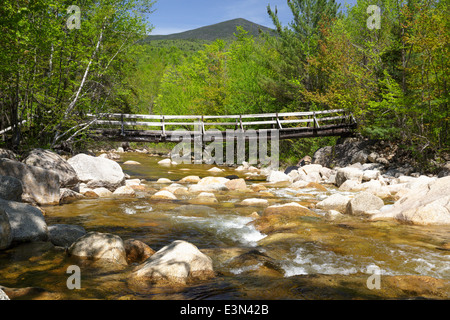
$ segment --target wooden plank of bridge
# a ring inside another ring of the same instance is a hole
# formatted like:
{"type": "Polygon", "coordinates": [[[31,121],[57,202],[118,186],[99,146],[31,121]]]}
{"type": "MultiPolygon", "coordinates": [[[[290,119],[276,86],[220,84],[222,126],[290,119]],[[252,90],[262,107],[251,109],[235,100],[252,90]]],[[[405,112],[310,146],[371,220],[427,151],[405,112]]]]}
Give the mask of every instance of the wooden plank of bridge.
{"type": "MultiPolygon", "coordinates": [[[[279,130],[281,139],[309,137],[333,135],[344,135],[352,132],[356,126],[356,121],[352,113],[341,109],[339,110],[331,110],[307,112],[280,113],[213,116],[143,115],[117,114],[101,114],[97,116],[95,121],[97,125],[104,126],[120,126],[119,135],[123,138],[119,138],[115,130],[106,128],[95,130],[93,132],[106,138],[113,139],[130,139],[126,141],[136,141],[169,142],[176,138],[176,132],[167,130],[168,127],[177,127],[194,126],[194,130],[189,132],[191,139],[197,134],[208,136],[205,126],[219,126],[223,127],[234,126],[235,130],[239,128],[244,132],[244,127],[272,125],[272,129],[279,130]],[[124,126],[133,127],[153,127],[162,128],[159,130],[126,130],[124,126]],[[205,120],[236,120],[229,122],[208,122],[205,120]],[[132,120],[151,120],[149,121],[124,121],[125,119],[132,120]],[[298,125],[293,127],[283,127],[283,124],[288,125],[298,125]],[[344,115],[331,116],[333,113],[344,114],[344,115]],[[306,122],[306,126],[297,126],[306,122]],[[298,119],[281,119],[295,117],[298,119]],[[338,124],[331,122],[340,120],[338,124]],[[121,121],[110,120],[112,119],[120,119],[121,121]],[[248,119],[251,121],[245,121],[242,119],[248,119]],[[185,122],[175,122],[180,120],[185,122]],[[100,120],[105,118],[109,120],[100,120]],[[319,117],[325,115],[325,117],[319,117]]],[[[222,137],[225,137],[225,130],[223,130],[222,137]]],[[[93,114],[88,116],[95,117],[93,114]]]]}

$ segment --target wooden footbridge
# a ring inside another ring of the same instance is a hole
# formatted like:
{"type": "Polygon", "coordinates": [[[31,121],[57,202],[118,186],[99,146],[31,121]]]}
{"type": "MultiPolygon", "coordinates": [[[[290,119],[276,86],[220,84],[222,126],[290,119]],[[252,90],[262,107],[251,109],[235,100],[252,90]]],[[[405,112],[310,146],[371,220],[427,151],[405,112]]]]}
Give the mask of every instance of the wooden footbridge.
{"type": "Polygon", "coordinates": [[[98,139],[128,142],[176,142],[185,141],[186,136],[193,141],[200,136],[206,141],[217,140],[227,140],[227,132],[233,131],[238,132],[253,132],[247,139],[257,138],[261,135],[276,130],[280,140],[313,137],[336,136],[347,136],[352,135],[357,127],[357,123],[352,113],[345,110],[327,110],[325,111],[281,113],[234,115],[216,116],[208,116],[154,115],[122,114],[89,114],[92,123],[89,135],[98,139]]]}

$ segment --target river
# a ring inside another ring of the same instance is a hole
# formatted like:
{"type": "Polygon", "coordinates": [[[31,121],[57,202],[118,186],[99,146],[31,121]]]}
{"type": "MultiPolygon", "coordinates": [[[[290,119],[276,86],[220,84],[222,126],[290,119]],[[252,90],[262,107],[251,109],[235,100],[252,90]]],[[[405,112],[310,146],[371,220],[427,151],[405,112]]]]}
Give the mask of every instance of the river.
{"type": "MultiPolygon", "coordinates": [[[[311,207],[317,202],[338,191],[327,185],[327,190],[276,188],[270,187],[262,194],[243,192],[216,192],[217,204],[199,207],[189,203],[190,194],[171,202],[150,200],[148,196],[140,195],[134,198],[122,198],[82,200],[69,204],[44,208],[47,225],[62,223],[83,226],[86,230],[113,233],[125,240],[133,238],[143,241],[156,251],[176,240],[185,240],[195,245],[213,259],[216,278],[183,286],[150,285],[146,288],[135,288],[126,281],[134,265],[118,270],[107,266],[101,267],[69,258],[62,248],[55,248],[46,243],[25,244],[0,253],[0,285],[13,288],[34,287],[42,288],[43,292],[32,292],[25,298],[56,299],[369,299],[430,297],[449,298],[437,288],[450,279],[450,251],[444,245],[450,243],[450,228],[415,226],[383,221],[371,222],[358,217],[344,216],[337,219],[329,219],[316,208],[317,217],[299,217],[289,222],[290,227],[275,233],[264,234],[255,227],[253,212],[262,213],[263,209],[238,205],[243,199],[256,196],[268,199],[270,204],[297,202],[311,207]],[[271,264],[256,263],[230,264],[230,258],[254,249],[270,258],[271,264]],[[81,263],[81,290],[68,290],[66,283],[68,266],[81,263]],[[367,285],[369,266],[381,271],[381,290],[371,290],[367,285]],[[424,282],[425,288],[418,288],[416,276],[433,277],[424,282]],[[428,288],[430,282],[437,281],[436,285],[428,288]]],[[[121,164],[127,160],[139,161],[141,165],[122,165],[123,170],[133,178],[145,179],[148,186],[158,189],[168,185],[155,184],[159,178],[167,178],[175,182],[188,175],[211,176],[209,165],[182,165],[163,167],[156,164],[161,158],[135,153],[122,154],[121,164]]],[[[234,169],[228,168],[218,176],[237,174],[234,169]]],[[[265,183],[256,177],[246,184],[265,183]]]]}

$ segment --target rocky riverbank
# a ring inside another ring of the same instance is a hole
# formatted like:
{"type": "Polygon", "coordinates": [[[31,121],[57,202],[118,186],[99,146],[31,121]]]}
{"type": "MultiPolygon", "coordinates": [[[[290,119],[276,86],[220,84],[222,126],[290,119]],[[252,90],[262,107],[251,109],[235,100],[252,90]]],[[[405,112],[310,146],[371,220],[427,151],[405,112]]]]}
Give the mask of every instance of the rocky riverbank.
{"type": "MultiPolygon", "coordinates": [[[[191,206],[203,207],[220,203],[224,194],[241,199],[237,206],[253,210],[251,224],[261,233],[268,236],[262,240],[266,245],[298,233],[299,225],[306,222],[298,217],[310,218],[325,217],[332,220],[347,216],[355,216],[368,221],[390,220],[418,225],[450,225],[450,177],[429,176],[417,174],[407,175],[390,170],[374,156],[342,167],[334,165],[328,167],[318,163],[317,153],[311,160],[312,164],[304,160],[299,166],[280,171],[254,167],[246,163],[234,169],[236,175],[224,175],[224,169],[216,167],[207,170],[208,176],[187,175],[176,181],[162,178],[149,185],[147,180],[132,179],[124,173],[121,166],[140,166],[139,162],[133,161],[121,162],[122,149],[103,153],[99,156],[80,154],[67,159],[47,150],[36,149],[32,151],[21,161],[12,153],[3,151],[0,163],[0,250],[5,250],[23,243],[46,241],[56,247],[65,248],[67,256],[95,261],[99,267],[117,270],[134,266],[127,280],[130,286],[139,290],[150,283],[177,285],[195,282],[217,276],[214,267],[221,258],[215,250],[199,250],[194,244],[184,241],[174,241],[155,253],[147,244],[135,239],[124,240],[112,233],[88,232],[81,226],[61,224],[47,225],[45,217],[46,206],[64,204],[87,198],[146,198],[159,202],[171,202],[182,201],[191,206]],[[305,189],[314,189],[324,193],[332,189],[334,193],[322,199],[307,201],[278,202],[276,195],[268,191],[274,188],[281,188],[300,195],[305,189]]],[[[232,256],[235,269],[256,265],[259,273],[284,275],[280,268],[268,257],[258,253],[239,252],[232,256]]],[[[162,170],[169,170],[178,166],[169,159],[158,162],[162,170]]],[[[358,157],[350,162],[363,159],[358,157]]]]}

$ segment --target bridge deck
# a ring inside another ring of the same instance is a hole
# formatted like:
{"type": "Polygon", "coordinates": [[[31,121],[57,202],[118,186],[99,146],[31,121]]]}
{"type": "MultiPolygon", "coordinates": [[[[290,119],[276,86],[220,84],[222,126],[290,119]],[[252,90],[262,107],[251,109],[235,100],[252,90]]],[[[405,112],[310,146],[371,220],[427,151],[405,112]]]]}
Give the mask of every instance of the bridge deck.
{"type": "Polygon", "coordinates": [[[345,110],[325,110],[327,111],[283,113],[257,114],[217,116],[142,115],[122,114],[88,114],[93,124],[89,134],[98,139],[119,141],[138,142],[179,142],[187,138],[193,141],[195,137],[201,136],[204,141],[211,141],[211,136],[216,140],[227,140],[231,135],[227,136],[227,132],[237,130],[244,132],[253,132],[246,139],[258,139],[263,133],[270,138],[270,131],[276,130],[280,140],[289,139],[330,136],[344,136],[351,135],[357,127],[356,121],[352,114],[345,110]]]}

